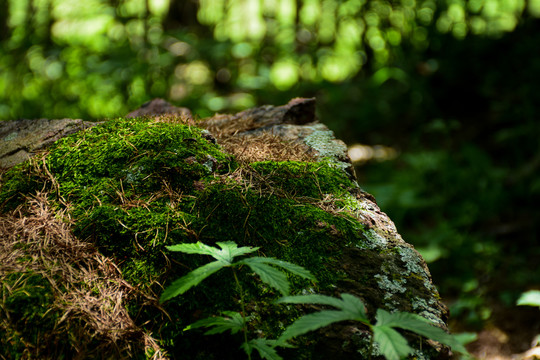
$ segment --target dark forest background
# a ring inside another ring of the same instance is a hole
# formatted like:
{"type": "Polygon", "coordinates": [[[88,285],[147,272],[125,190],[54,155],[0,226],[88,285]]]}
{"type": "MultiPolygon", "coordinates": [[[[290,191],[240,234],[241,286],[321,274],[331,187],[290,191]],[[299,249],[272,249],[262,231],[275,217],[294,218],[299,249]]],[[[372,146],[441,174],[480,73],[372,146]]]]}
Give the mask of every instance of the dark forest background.
{"type": "MultiPolygon", "coordinates": [[[[477,331],[511,312],[521,292],[540,287],[540,247],[538,241],[540,222],[540,1],[507,0],[115,0],[0,0],[0,120],[34,117],[100,119],[121,116],[156,96],[191,109],[200,118],[219,112],[232,112],[262,104],[282,105],[294,97],[317,97],[319,119],[355,150],[355,157],[360,185],[376,197],[382,210],[390,215],[403,237],[424,255],[443,298],[449,303],[457,329],[477,331]]],[[[524,327],[539,329],[532,318],[524,327]]]]}

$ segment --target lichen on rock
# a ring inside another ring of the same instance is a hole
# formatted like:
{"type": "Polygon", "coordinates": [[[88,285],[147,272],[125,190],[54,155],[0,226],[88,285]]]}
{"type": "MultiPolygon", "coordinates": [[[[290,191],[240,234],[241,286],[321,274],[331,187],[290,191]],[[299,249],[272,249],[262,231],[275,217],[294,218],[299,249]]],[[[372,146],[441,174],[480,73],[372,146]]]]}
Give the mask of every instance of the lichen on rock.
{"type": "MultiPolygon", "coordinates": [[[[200,318],[238,307],[231,274],[219,273],[183,296],[160,305],[157,300],[164,287],[190,270],[205,263],[202,257],[167,252],[165,245],[199,241],[211,245],[221,241],[233,241],[243,246],[258,246],[260,256],[270,256],[298,264],[310,270],[319,281],[314,284],[292,277],[297,292],[307,289],[330,295],[348,292],[363,299],[371,316],[380,308],[417,313],[444,328],[448,313],[431,281],[428,269],[419,254],[399,236],[392,222],[377,206],[372,196],[362,191],[357,182],[343,142],[315,118],[315,99],[294,99],[287,106],[254,108],[234,115],[219,115],[196,122],[182,112],[152,117],[115,119],[61,139],[37,157],[2,174],[0,193],[1,212],[9,216],[23,218],[29,214],[28,197],[45,193],[47,206],[66,222],[75,238],[91,244],[120,271],[123,281],[136,291],[127,291],[118,305],[123,307],[139,333],[138,339],[155,339],[151,348],[155,358],[236,359],[241,356],[227,335],[214,336],[210,342],[198,331],[183,331],[186,326],[200,318]]],[[[298,339],[299,349],[285,349],[285,358],[362,358],[366,329],[359,325],[346,323],[324,328],[315,334],[298,339]]],[[[261,336],[276,338],[283,327],[308,308],[284,308],[273,303],[278,296],[273,290],[249,281],[251,275],[245,270],[249,312],[261,336]]],[[[130,357],[145,357],[145,347],[127,347],[130,357]]],[[[416,345],[427,355],[439,351],[426,343],[416,345]]],[[[0,265],[0,274],[10,274],[12,270],[0,265]]],[[[92,331],[92,324],[84,324],[83,329],[92,331]]]]}

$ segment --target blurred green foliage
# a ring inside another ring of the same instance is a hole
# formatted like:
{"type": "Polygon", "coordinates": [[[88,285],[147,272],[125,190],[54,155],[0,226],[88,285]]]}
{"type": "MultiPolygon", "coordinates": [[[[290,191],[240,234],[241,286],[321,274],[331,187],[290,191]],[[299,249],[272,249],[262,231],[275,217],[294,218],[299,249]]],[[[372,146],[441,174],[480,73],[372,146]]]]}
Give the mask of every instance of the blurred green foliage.
{"type": "MultiPolygon", "coordinates": [[[[279,93],[294,94],[317,93],[352,81],[355,92],[369,91],[387,82],[393,80],[404,86],[410,86],[412,76],[406,66],[422,61],[431,44],[444,33],[461,40],[468,35],[498,35],[515,29],[524,13],[540,16],[540,1],[508,0],[426,0],[422,1],[350,0],[202,0],[198,1],[147,0],[3,0],[0,42],[0,119],[38,116],[100,118],[120,115],[149,98],[160,96],[193,106],[205,116],[210,111],[234,110],[252,106],[262,99],[274,102],[279,93]]],[[[420,63],[423,73],[437,71],[437,62],[420,63]]]]}
{"type": "Polygon", "coordinates": [[[281,104],[296,96],[317,97],[320,117],[347,143],[381,144],[396,149],[400,156],[385,162],[368,162],[357,168],[361,185],[376,196],[383,211],[387,211],[406,240],[416,246],[425,256],[444,297],[460,297],[456,312],[476,310],[477,318],[489,317],[481,299],[494,294],[511,305],[525,286],[540,286],[538,238],[540,179],[536,174],[540,168],[540,52],[540,0],[198,0],[0,0],[0,39],[0,119],[48,117],[97,119],[123,115],[153,97],[161,97],[190,108],[201,117],[217,112],[236,111],[262,103],[281,104]]]}

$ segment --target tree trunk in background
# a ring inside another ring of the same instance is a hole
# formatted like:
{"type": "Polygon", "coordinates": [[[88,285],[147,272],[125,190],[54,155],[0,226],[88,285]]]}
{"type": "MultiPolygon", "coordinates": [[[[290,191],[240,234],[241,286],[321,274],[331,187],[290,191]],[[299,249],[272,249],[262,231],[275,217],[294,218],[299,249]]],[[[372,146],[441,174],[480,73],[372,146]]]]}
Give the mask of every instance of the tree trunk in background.
{"type": "Polygon", "coordinates": [[[197,19],[198,5],[198,1],[194,0],[171,0],[169,11],[163,25],[166,32],[171,31],[173,32],[180,28],[189,28],[191,32],[203,37],[207,36],[211,37],[212,35],[211,31],[207,27],[200,24],[197,19]]]}

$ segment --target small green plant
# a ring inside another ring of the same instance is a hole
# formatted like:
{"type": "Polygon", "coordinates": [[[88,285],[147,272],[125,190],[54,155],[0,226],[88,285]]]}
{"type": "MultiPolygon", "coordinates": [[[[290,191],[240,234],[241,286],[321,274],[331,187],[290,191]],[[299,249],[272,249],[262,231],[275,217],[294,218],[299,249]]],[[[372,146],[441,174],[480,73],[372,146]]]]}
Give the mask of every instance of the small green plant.
{"type": "Polygon", "coordinates": [[[380,349],[380,353],[389,360],[398,360],[412,353],[413,349],[409,346],[407,341],[400,333],[395,330],[396,328],[410,331],[449,346],[455,351],[466,354],[466,349],[454,337],[443,330],[433,325],[426,319],[415,314],[403,312],[397,312],[391,313],[382,309],[377,310],[376,323],[372,324],[367,317],[364,304],[360,299],[350,294],[342,294],[340,299],[322,295],[312,294],[314,295],[289,296],[279,299],[277,303],[314,304],[331,306],[340,310],[323,310],[312,314],[304,315],[288,327],[278,340],[276,344],[280,345],[292,338],[334,323],[347,320],[358,321],[368,326],[373,334],[369,351],[371,356],[373,342],[378,342],[380,349]]]}
{"type": "MultiPolygon", "coordinates": [[[[204,334],[210,335],[230,331],[234,334],[242,330],[244,337],[244,342],[242,347],[250,360],[253,349],[258,351],[262,359],[277,360],[281,359],[275,349],[277,341],[264,338],[248,339],[247,322],[251,319],[246,315],[244,293],[235,269],[245,265],[259,276],[262,281],[278,291],[283,295],[289,295],[290,285],[286,275],[282,270],[286,270],[303,278],[316,281],[309,271],[298,265],[276,259],[256,256],[233,262],[235,257],[248,254],[257,251],[258,247],[239,247],[233,242],[216,242],[220,249],[199,242],[192,244],[179,244],[167,247],[168,250],[192,254],[200,254],[209,255],[217,260],[200,267],[173,282],[162,295],[159,301],[163,302],[182,294],[222,268],[227,267],[231,268],[240,297],[241,313],[229,311],[223,312],[223,316],[210,317],[196,322],[185,329],[203,327],[212,328],[204,334]]],[[[284,343],[280,346],[289,346],[284,343]]]]}
{"type": "Polygon", "coordinates": [[[517,301],[517,305],[537,306],[540,307],[540,291],[536,290],[531,290],[521,294],[521,295],[519,299],[517,301]]]}
{"type": "Polygon", "coordinates": [[[203,254],[212,256],[216,261],[203,265],[173,282],[163,293],[160,300],[164,302],[185,292],[222,268],[228,267],[232,269],[237,288],[240,295],[241,312],[223,311],[221,315],[200,320],[188,326],[186,330],[203,327],[210,328],[205,334],[210,335],[229,331],[234,334],[243,331],[244,341],[242,347],[250,360],[253,349],[257,350],[262,359],[280,360],[275,347],[293,347],[287,342],[295,337],[340,321],[358,321],[369,327],[373,334],[369,351],[371,356],[374,341],[378,343],[380,353],[389,360],[398,360],[409,355],[413,352],[407,341],[396,329],[407,330],[449,346],[456,351],[467,355],[466,349],[452,336],[420,316],[411,313],[399,312],[391,313],[382,309],[377,310],[376,323],[372,324],[367,316],[363,302],[358,298],[350,294],[342,294],[341,299],[317,294],[294,296],[288,296],[290,285],[283,270],[286,270],[305,279],[316,280],[309,271],[298,265],[276,259],[256,256],[233,262],[235,257],[248,254],[258,250],[258,247],[239,247],[233,242],[218,242],[220,249],[198,242],[193,244],[180,244],[166,247],[170,250],[193,254],[203,254]],[[277,290],[284,296],[275,303],[330,305],[339,310],[324,310],[302,316],[287,328],[276,341],[264,338],[248,339],[247,323],[251,318],[246,316],[244,294],[236,269],[244,265],[250,267],[265,283],[277,290]]]}

